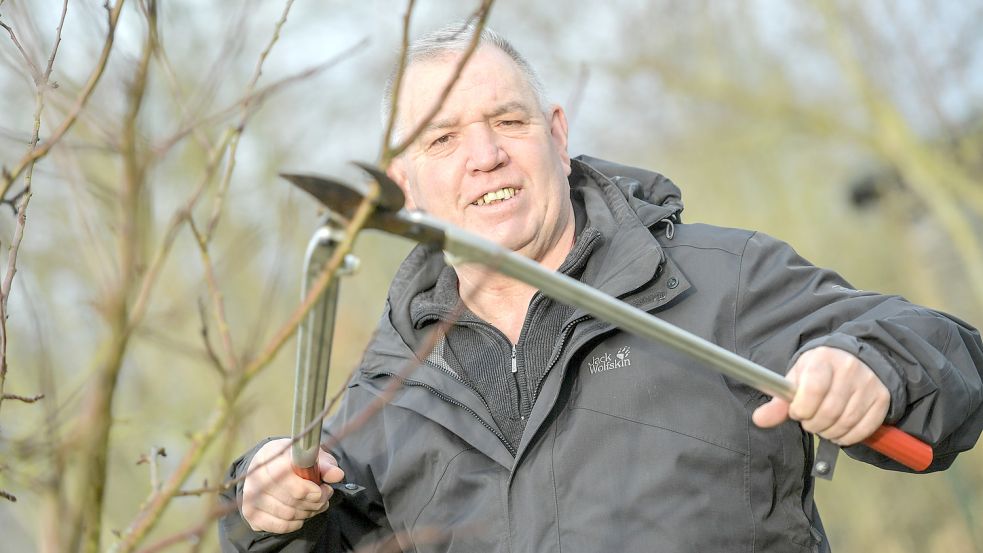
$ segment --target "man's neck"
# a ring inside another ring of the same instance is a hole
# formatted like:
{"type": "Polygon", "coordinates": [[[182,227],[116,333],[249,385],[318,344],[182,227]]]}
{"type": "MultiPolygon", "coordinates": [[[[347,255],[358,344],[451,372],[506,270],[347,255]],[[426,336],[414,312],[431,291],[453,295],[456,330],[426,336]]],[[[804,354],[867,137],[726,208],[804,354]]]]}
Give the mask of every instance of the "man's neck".
{"type": "MultiPolygon", "coordinates": [[[[460,296],[470,310],[482,319],[497,328],[514,344],[518,341],[530,302],[537,289],[527,284],[489,269],[479,264],[469,264],[454,268],[458,275],[460,296]]],[[[575,227],[571,216],[570,222],[552,247],[537,261],[546,268],[555,271],[562,265],[574,245],[575,227]]]]}

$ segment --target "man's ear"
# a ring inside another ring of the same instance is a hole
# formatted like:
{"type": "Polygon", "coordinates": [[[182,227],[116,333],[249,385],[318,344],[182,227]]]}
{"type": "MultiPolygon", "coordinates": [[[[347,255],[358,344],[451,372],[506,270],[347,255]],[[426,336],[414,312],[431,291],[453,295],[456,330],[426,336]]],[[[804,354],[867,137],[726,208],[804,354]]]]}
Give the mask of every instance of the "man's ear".
{"type": "Polygon", "coordinates": [[[556,151],[565,169],[567,175],[571,174],[571,164],[568,149],[568,125],[564,110],[560,105],[552,105],[550,112],[550,130],[556,151]]]}
{"type": "Polygon", "coordinates": [[[405,207],[410,210],[415,210],[416,207],[411,194],[405,165],[405,161],[401,156],[393,159],[386,171],[387,175],[399,186],[403,193],[405,198],[405,207]]]}

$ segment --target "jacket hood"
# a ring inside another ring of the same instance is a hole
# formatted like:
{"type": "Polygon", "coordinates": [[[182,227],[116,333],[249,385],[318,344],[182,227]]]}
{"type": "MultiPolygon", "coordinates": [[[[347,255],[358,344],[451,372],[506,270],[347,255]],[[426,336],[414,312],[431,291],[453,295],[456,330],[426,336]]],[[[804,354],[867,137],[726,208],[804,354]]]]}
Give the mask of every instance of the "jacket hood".
{"type": "Polygon", "coordinates": [[[659,173],[615,163],[584,155],[580,155],[572,159],[571,187],[577,186],[581,180],[590,175],[592,171],[598,173],[617,186],[643,225],[650,226],[671,217],[674,222],[681,222],[680,215],[683,209],[680,189],[668,178],[659,173]]]}
{"type": "MultiPolygon", "coordinates": [[[[665,256],[653,235],[660,224],[670,225],[679,221],[683,207],[680,190],[670,179],[658,173],[626,166],[587,156],[579,156],[571,160],[572,170],[569,179],[572,200],[584,206],[589,225],[600,231],[604,242],[594,252],[585,272],[585,281],[613,296],[621,297],[652,280],[665,262],[665,256]]],[[[427,330],[416,329],[410,315],[410,303],[416,295],[433,287],[446,264],[440,248],[421,245],[413,249],[401,265],[392,281],[381,326],[368,351],[388,357],[395,356],[405,359],[426,338],[427,330]]],[[[363,368],[369,372],[377,363],[369,362],[363,368]]],[[[392,359],[376,361],[387,364],[392,359]]]]}

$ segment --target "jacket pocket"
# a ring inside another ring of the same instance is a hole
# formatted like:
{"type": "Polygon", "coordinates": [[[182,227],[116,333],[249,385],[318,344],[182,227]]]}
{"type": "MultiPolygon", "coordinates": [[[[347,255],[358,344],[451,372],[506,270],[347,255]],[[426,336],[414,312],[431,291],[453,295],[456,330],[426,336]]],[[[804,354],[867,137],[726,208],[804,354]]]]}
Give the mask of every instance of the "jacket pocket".
{"type": "Polygon", "coordinates": [[[553,452],[561,549],[565,552],[610,551],[657,551],[666,553],[700,551],[752,551],[753,527],[748,500],[747,454],[663,427],[584,407],[572,406],[559,417],[553,452]]]}
{"type": "Polygon", "coordinates": [[[410,525],[409,530],[416,552],[451,552],[468,553],[477,551],[488,552],[507,551],[507,541],[502,538],[507,534],[502,482],[507,473],[475,449],[468,449],[457,454],[443,467],[436,467],[440,472],[424,504],[410,525]]]}

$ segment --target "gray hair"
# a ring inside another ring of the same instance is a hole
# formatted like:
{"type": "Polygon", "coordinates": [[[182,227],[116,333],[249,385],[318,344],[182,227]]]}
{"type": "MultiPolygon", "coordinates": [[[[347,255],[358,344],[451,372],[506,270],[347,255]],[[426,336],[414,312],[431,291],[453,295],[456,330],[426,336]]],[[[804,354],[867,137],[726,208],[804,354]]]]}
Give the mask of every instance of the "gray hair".
{"type": "MultiPolygon", "coordinates": [[[[413,40],[408,46],[404,71],[409,69],[412,63],[437,60],[450,54],[463,53],[468,49],[476,31],[477,25],[474,18],[450,24],[413,40]]],[[[545,113],[549,105],[545,89],[535,70],[508,40],[490,28],[483,27],[478,40],[478,46],[491,45],[505,53],[517,66],[528,84],[536,96],[540,111],[545,113]]],[[[392,95],[399,69],[398,59],[387,78],[381,108],[382,124],[387,125],[393,109],[392,95]]]]}

